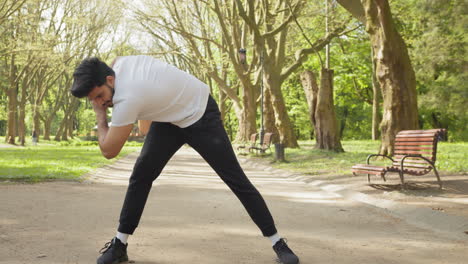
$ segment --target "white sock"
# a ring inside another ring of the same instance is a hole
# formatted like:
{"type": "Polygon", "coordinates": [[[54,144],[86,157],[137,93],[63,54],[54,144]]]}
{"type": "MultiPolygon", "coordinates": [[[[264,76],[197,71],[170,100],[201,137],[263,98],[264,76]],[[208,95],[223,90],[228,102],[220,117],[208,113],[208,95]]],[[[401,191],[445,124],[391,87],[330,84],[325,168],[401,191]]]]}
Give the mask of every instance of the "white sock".
{"type": "Polygon", "coordinates": [[[123,244],[127,244],[127,240],[129,236],[129,234],[128,234],[117,232],[116,238],[117,237],[123,244]]]}
{"type": "Polygon", "coordinates": [[[273,235],[268,237],[271,241],[273,247],[281,238],[278,233],[277,233],[273,235]]]}

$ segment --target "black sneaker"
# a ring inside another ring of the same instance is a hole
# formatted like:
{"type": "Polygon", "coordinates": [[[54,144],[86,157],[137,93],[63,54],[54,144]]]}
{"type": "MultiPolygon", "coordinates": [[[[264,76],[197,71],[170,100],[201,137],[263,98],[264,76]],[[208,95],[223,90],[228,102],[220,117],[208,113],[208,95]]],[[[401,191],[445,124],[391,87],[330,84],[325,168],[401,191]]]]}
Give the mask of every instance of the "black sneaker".
{"type": "Polygon", "coordinates": [[[273,247],[273,249],[276,253],[278,257],[278,261],[279,263],[288,264],[297,264],[299,263],[299,259],[290,248],[289,248],[284,239],[280,239],[273,247]]]}
{"type": "Polygon", "coordinates": [[[128,261],[127,250],[127,245],[124,245],[120,240],[115,237],[111,241],[106,243],[104,247],[98,252],[102,254],[97,260],[97,264],[117,264],[123,262],[128,261]]]}

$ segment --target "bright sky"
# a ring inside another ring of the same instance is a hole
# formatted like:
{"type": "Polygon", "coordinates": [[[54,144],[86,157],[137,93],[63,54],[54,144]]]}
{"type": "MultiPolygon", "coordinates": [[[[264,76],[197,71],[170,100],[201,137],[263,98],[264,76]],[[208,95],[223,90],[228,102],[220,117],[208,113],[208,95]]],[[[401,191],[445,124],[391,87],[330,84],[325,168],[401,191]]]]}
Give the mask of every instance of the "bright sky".
{"type": "MultiPolygon", "coordinates": [[[[147,33],[140,29],[140,28],[133,19],[133,14],[131,10],[142,9],[143,5],[142,0],[122,0],[124,7],[123,12],[123,16],[120,21],[121,22],[114,38],[118,40],[124,39],[127,33],[129,35],[128,44],[135,47],[143,53],[147,52],[152,45],[153,38],[147,33]]],[[[112,46],[112,38],[105,39],[103,48],[106,50],[110,49],[112,46]]]]}

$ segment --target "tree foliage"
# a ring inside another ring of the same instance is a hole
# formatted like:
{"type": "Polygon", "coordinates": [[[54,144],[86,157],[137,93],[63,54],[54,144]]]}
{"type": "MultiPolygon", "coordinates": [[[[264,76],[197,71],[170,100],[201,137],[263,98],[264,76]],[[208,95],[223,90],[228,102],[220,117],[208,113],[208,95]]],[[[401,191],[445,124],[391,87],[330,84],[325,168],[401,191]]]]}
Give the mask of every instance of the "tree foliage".
{"type": "MultiPolygon", "coordinates": [[[[212,94],[218,98],[228,133],[234,139],[246,139],[260,128],[260,98],[262,82],[267,102],[274,101],[273,105],[265,105],[265,118],[268,129],[279,130],[282,142],[294,146],[294,138],[310,139],[314,132],[309,119],[307,102],[300,81],[300,73],[306,69],[318,73],[324,64],[324,45],[330,43],[331,66],[334,70],[334,99],[341,137],[345,139],[371,139],[373,94],[372,83],[372,58],[369,38],[362,21],[350,18],[350,14],[334,0],[329,1],[332,7],[330,15],[330,35],[325,32],[325,1],[277,0],[245,1],[241,0],[164,0],[160,1],[148,0],[132,3],[128,1],[68,0],[4,0],[0,6],[0,132],[11,142],[23,144],[27,135],[36,129],[44,138],[66,139],[78,134],[86,136],[94,126],[91,106],[70,96],[69,92],[74,68],[84,57],[97,56],[109,63],[117,56],[143,53],[153,55],[193,74],[210,85],[212,94]],[[238,52],[241,47],[247,50],[247,62],[240,61],[238,52]]],[[[450,140],[468,140],[468,115],[465,108],[468,103],[466,48],[466,36],[468,4],[462,0],[391,0],[390,4],[397,29],[406,43],[415,73],[418,98],[419,123],[422,128],[448,127],[450,140]]]]}
{"type": "Polygon", "coordinates": [[[79,101],[69,95],[74,67],[85,57],[96,55],[105,58],[111,47],[104,47],[107,39],[114,35],[119,15],[119,8],[107,9],[108,1],[60,0],[28,0],[24,1],[7,1],[0,15],[0,31],[3,32],[0,47],[0,71],[1,75],[0,84],[2,99],[6,97],[6,108],[2,109],[8,122],[7,141],[14,144],[17,135],[20,144],[25,144],[25,135],[34,131],[48,138],[55,121],[60,123],[58,131],[54,131],[58,140],[72,137],[77,126],[80,114],[78,110],[79,101]],[[62,112],[64,116],[58,121],[58,112],[62,112]]]}
{"type": "Polygon", "coordinates": [[[438,127],[447,128],[453,139],[468,140],[467,126],[468,122],[468,115],[465,108],[468,103],[468,77],[466,53],[467,42],[466,37],[467,33],[468,19],[466,15],[468,11],[468,2],[461,0],[433,0],[413,1],[398,1],[394,3],[398,20],[398,24],[409,44],[409,50],[415,66],[419,93],[420,123],[425,128],[438,127]]]}

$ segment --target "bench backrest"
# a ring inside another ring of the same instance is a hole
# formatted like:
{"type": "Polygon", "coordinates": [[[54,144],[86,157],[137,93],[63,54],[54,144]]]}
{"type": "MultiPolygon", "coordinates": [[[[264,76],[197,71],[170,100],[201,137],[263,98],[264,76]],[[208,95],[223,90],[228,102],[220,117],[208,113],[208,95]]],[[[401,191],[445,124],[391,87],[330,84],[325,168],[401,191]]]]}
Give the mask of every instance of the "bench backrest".
{"type": "Polygon", "coordinates": [[[253,133],[255,134],[251,134],[250,138],[250,142],[251,144],[255,144],[257,140],[258,137],[258,133],[253,133]]]}
{"type": "MultiPolygon", "coordinates": [[[[439,138],[446,133],[446,129],[430,129],[428,130],[405,130],[401,131],[396,135],[394,153],[394,166],[400,166],[401,159],[406,155],[418,155],[428,159],[433,163],[436,161],[437,145],[439,138]]],[[[404,161],[404,166],[410,168],[415,171],[420,171],[422,172],[431,168],[425,160],[418,158],[406,158],[404,161]]]]}
{"type": "Polygon", "coordinates": [[[272,133],[269,132],[264,134],[262,147],[265,148],[269,148],[270,146],[272,141],[273,133],[272,133]]]}

